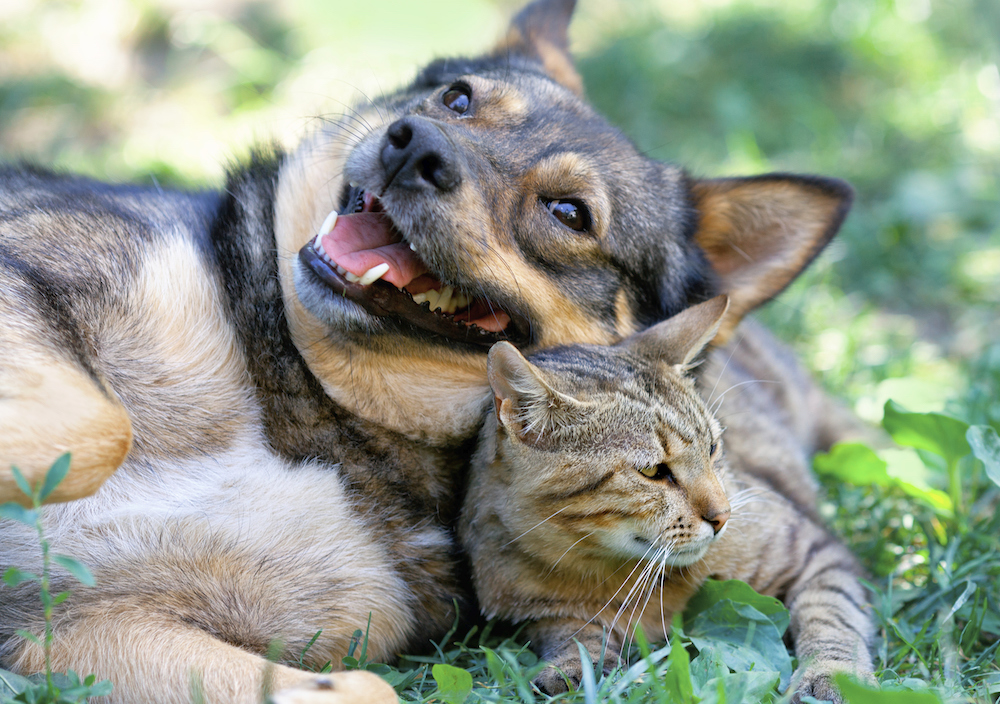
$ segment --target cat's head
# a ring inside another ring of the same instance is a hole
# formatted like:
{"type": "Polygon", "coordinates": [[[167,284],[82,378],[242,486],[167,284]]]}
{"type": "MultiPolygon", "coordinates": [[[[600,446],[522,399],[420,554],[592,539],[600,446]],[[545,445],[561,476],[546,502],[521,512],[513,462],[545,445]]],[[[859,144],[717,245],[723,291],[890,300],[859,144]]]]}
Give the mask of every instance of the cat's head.
{"type": "Polygon", "coordinates": [[[492,470],[500,472],[505,495],[502,522],[517,536],[519,547],[543,562],[586,572],[600,572],[631,559],[648,559],[683,567],[698,562],[724,530],[731,510],[725,491],[721,428],[686,374],[689,365],[715,335],[729,303],[722,295],[683,312],[612,347],[578,345],[537,353],[529,363],[510,343],[497,343],[489,353],[489,379],[495,395],[496,458],[492,470]]]}

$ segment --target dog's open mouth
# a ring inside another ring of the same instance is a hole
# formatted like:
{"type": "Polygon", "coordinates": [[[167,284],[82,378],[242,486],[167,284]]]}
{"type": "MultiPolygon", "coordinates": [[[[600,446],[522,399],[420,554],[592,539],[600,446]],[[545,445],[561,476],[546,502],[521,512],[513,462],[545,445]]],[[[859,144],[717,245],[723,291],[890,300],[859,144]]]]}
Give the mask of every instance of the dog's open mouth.
{"type": "Polygon", "coordinates": [[[466,342],[488,345],[500,340],[527,337],[517,333],[510,314],[485,299],[444,283],[432,273],[411,244],[407,243],[373,194],[359,189],[352,189],[347,214],[331,213],[320,229],[320,233],[300,250],[301,261],[335,292],[360,305],[370,314],[383,317],[399,317],[424,330],[466,342]]]}

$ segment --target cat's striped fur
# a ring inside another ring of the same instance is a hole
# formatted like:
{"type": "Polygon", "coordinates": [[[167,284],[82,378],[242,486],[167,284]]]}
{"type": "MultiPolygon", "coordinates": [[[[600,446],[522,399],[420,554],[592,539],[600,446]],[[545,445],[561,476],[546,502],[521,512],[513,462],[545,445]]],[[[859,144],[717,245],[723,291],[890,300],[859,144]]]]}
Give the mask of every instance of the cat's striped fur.
{"type": "MultiPolygon", "coordinates": [[[[530,624],[526,630],[543,656],[577,682],[581,672],[576,640],[584,644],[595,661],[606,651],[605,669],[613,667],[636,622],[649,634],[665,636],[671,620],[708,577],[745,580],[759,592],[781,598],[791,610],[791,632],[800,666],[795,679],[796,699],[805,695],[840,701],[831,680],[838,670],[870,677],[872,625],[865,611],[866,594],[858,580],[860,569],[849,551],[815,520],[814,494],[795,486],[797,473],[803,486],[811,486],[807,465],[788,450],[800,447],[799,458],[807,458],[807,448],[784,416],[794,405],[781,409],[736,363],[711,384],[707,403],[684,368],[714,333],[723,310],[714,298],[614,347],[574,346],[535,354],[528,363],[512,346],[498,345],[490,354],[490,377],[496,396],[496,411],[481,435],[462,523],[462,537],[472,557],[477,591],[484,613],[530,624]],[[757,457],[723,450],[722,428],[710,409],[713,388],[731,423],[752,410],[752,423],[785,433],[787,447],[756,446],[757,457]],[[767,476],[779,472],[788,478],[787,492],[767,476]],[[743,383],[733,394],[718,393],[743,383]]],[[[551,667],[540,675],[538,684],[551,693],[565,688],[564,678],[551,667]]],[[[719,350],[701,374],[703,385],[718,372],[719,350]]],[[[803,409],[807,395],[789,401],[803,409]]]]}

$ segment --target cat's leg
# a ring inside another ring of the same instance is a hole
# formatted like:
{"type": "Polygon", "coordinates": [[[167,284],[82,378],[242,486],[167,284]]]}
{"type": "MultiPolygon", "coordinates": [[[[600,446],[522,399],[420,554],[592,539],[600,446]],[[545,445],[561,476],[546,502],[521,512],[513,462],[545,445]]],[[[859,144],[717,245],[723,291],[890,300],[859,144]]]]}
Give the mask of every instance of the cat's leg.
{"type": "Polygon", "coordinates": [[[798,702],[802,696],[841,701],[832,679],[837,673],[844,672],[871,681],[873,669],[870,649],[875,633],[867,605],[868,597],[860,580],[863,570],[847,547],[821,527],[808,520],[800,524],[794,552],[799,561],[799,568],[785,589],[784,600],[790,612],[790,631],[800,665],[791,684],[797,690],[792,702],[798,702]]]}
{"type": "Polygon", "coordinates": [[[131,423],[121,403],[100,379],[69,351],[61,348],[54,342],[39,320],[13,305],[16,297],[0,301],[0,502],[13,501],[28,505],[29,501],[17,487],[11,469],[12,465],[18,467],[33,488],[43,478],[53,461],[65,452],[72,452],[71,471],[47,501],[65,501],[93,494],[124,460],[132,443],[131,423]]]}
{"type": "MultiPolygon", "coordinates": [[[[222,641],[206,631],[172,616],[137,608],[95,609],[74,619],[72,626],[59,628],[52,650],[52,667],[58,671],[73,669],[82,676],[93,672],[99,679],[110,679],[114,685],[113,693],[101,702],[108,704],[187,704],[200,698],[207,704],[260,704],[265,694],[273,693],[275,704],[395,704],[397,697],[389,685],[374,674],[362,671],[332,673],[320,675],[269,662],[263,657],[222,641]]],[[[42,648],[24,641],[8,662],[15,671],[26,673],[43,671],[45,663],[42,648]]]]}
{"type": "Polygon", "coordinates": [[[578,619],[562,618],[546,618],[534,622],[526,627],[525,632],[530,639],[534,650],[550,665],[535,678],[534,682],[543,692],[552,695],[567,691],[567,679],[573,688],[578,687],[582,679],[583,667],[593,668],[596,662],[606,675],[619,666],[621,643],[616,633],[607,631],[599,624],[578,619]],[[590,656],[590,662],[582,664],[577,642],[583,645],[590,656]]]}

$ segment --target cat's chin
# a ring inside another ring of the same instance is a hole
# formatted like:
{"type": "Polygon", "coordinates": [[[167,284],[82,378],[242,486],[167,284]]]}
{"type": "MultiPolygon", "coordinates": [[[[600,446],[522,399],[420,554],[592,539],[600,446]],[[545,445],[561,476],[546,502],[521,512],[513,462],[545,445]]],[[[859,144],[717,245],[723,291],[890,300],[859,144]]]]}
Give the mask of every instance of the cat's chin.
{"type": "Polygon", "coordinates": [[[697,548],[675,551],[666,556],[664,562],[668,565],[675,567],[687,567],[696,563],[703,559],[707,555],[709,545],[697,548]]]}

